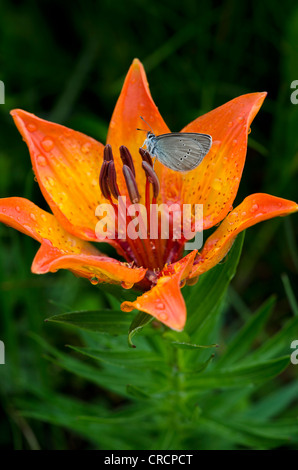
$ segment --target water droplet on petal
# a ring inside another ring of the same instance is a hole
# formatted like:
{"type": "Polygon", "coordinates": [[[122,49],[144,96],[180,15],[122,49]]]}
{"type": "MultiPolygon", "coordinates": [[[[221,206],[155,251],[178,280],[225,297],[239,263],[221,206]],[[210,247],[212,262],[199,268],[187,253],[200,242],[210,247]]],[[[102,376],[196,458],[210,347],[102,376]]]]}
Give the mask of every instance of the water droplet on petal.
{"type": "Polygon", "coordinates": [[[35,221],[36,220],[36,216],[32,213],[30,213],[30,215],[31,219],[35,221]]]}
{"type": "Polygon", "coordinates": [[[90,152],[91,148],[91,146],[92,146],[90,142],[86,142],[86,143],[82,145],[81,150],[84,154],[86,154],[90,152]]]}
{"type": "Polygon", "coordinates": [[[47,161],[45,157],[41,155],[40,154],[37,158],[37,163],[41,166],[45,166],[47,165],[47,161]]]}
{"type": "Polygon", "coordinates": [[[222,180],[219,178],[215,178],[212,183],[212,188],[216,190],[216,191],[221,189],[222,185],[222,180]]]}
{"type": "Polygon", "coordinates": [[[49,151],[53,149],[54,145],[54,142],[49,137],[45,137],[42,141],[41,144],[45,151],[49,152],[49,151]]]}
{"type": "Polygon", "coordinates": [[[160,302],[156,304],[156,308],[159,310],[161,310],[165,308],[165,306],[163,302],[160,302]]]}
{"type": "Polygon", "coordinates": [[[258,204],[253,204],[251,208],[250,207],[250,211],[253,213],[256,212],[259,207],[258,204]]]}
{"type": "Polygon", "coordinates": [[[49,177],[48,180],[49,184],[53,187],[55,184],[55,182],[53,178],[49,177]]]}
{"type": "Polygon", "coordinates": [[[134,283],[131,283],[123,281],[121,284],[122,288],[127,289],[131,289],[133,287],[134,283]]]}
{"type": "Polygon", "coordinates": [[[158,315],[158,319],[161,321],[166,321],[168,319],[168,315],[166,313],[162,313],[158,315]]]}
{"type": "Polygon", "coordinates": [[[18,212],[22,211],[21,210],[19,206],[16,206],[16,211],[18,212]]]}
{"type": "Polygon", "coordinates": [[[46,214],[41,214],[41,217],[43,221],[46,221],[47,219],[45,215],[46,214]]]}
{"type": "Polygon", "coordinates": [[[248,134],[252,133],[251,132],[251,128],[248,129],[248,134]]]}
{"type": "Polygon", "coordinates": [[[32,123],[30,123],[26,126],[29,132],[34,132],[36,129],[36,125],[32,123]]]}
{"type": "Polygon", "coordinates": [[[91,278],[90,281],[92,285],[97,285],[99,281],[98,280],[96,276],[95,276],[91,278]]]}

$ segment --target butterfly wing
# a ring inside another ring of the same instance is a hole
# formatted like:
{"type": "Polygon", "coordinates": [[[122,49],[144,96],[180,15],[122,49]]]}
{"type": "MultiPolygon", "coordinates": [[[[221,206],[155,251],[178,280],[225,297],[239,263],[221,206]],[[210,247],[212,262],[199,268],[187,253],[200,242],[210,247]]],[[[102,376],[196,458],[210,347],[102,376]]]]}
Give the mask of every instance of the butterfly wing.
{"type": "Polygon", "coordinates": [[[159,161],[169,168],[176,171],[185,172],[189,171],[197,167],[201,162],[210,149],[212,144],[212,140],[211,135],[195,133],[171,133],[167,134],[163,134],[155,137],[155,143],[154,147],[155,155],[159,161]]]}

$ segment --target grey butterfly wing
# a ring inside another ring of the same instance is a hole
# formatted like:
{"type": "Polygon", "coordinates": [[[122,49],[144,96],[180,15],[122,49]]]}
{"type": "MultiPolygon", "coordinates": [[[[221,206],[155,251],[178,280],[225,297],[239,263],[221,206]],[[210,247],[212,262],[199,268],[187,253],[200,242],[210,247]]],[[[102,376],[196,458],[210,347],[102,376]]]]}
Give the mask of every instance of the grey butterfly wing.
{"type": "Polygon", "coordinates": [[[156,136],[155,145],[155,154],[159,161],[169,168],[176,171],[185,172],[189,171],[197,167],[201,162],[210,149],[212,144],[212,140],[211,135],[195,133],[169,133],[156,136]]]}

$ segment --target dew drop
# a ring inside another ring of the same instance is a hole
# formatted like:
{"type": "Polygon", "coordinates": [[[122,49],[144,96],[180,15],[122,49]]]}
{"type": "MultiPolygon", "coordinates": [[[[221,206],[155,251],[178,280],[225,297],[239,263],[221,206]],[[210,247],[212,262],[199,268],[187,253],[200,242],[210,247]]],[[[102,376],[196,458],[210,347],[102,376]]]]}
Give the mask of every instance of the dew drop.
{"type": "Polygon", "coordinates": [[[251,128],[248,129],[248,134],[252,133],[251,132],[251,128]]]}
{"type": "Polygon", "coordinates": [[[46,221],[47,218],[46,218],[45,214],[41,214],[41,217],[43,221],[46,221]]]}
{"type": "Polygon", "coordinates": [[[45,151],[49,152],[49,151],[53,149],[54,145],[54,143],[50,138],[46,137],[42,140],[41,144],[45,151]]]}
{"type": "Polygon", "coordinates": [[[168,319],[168,315],[166,313],[162,313],[158,315],[158,319],[161,321],[166,321],[168,319]]]}
{"type": "Polygon", "coordinates": [[[254,204],[250,209],[250,210],[252,213],[256,212],[259,207],[258,204],[254,204]]]}
{"type": "Polygon", "coordinates": [[[55,182],[53,178],[49,177],[48,180],[49,184],[53,187],[55,184],[55,182]]]}
{"type": "Polygon", "coordinates": [[[91,278],[90,281],[92,285],[97,285],[99,281],[98,280],[96,276],[95,276],[91,278]]]}
{"type": "Polygon", "coordinates": [[[123,281],[121,284],[122,288],[127,289],[131,289],[133,287],[134,283],[131,283],[123,281]]]}
{"type": "Polygon", "coordinates": [[[85,154],[89,153],[91,149],[91,143],[89,142],[87,142],[81,146],[81,151],[85,154]]]}
{"type": "Polygon", "coordinates": [[[222,185],[222,180],[219,178],[215,178],[212,183],[212,188],[216,190],[217,191],[221,189],[222,185]]]}
{"type": "Polygon", "coordinates": [[[16,206],[16,211],[18,212],[22,211],[21,210],[19,206],[16,206]]]}
{"type": "Polygon", "coordinates": [[[47,161],[45,157],[41,155],[40,154],[37,158],[37,163],[41,166],[45,166],[47,165],[47,161]]]}
{"type": "Polygon", "coordinates": [[[165,307],[164,303],[160,302],[156,304],[156,308],[159,310],[161,310],[165,308],[165,307]]]}
{"type": "Polygon", "coordinates": [[[36,216],[32,213],[30,213],[30,215],[31,219],[35,221],[36,220],[36,216]]]}
{"type": "Polygon", "coordinates": [[[36,125],[32,123],[30,123],[26,126],[29,132],[34,132],[36,129],[36,125]]]}

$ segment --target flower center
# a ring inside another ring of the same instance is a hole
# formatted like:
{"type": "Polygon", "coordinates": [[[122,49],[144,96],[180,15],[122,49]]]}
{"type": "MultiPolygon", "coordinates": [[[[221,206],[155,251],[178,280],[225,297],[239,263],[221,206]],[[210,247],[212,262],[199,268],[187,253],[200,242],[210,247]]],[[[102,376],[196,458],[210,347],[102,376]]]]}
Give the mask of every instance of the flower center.
{"type": "Polygon", "coordinates": [[[160,211],[157,201],[160,189],[159,179],[154,169],[152,159],[148,151],[140,147],[139,152],[142,159],[142,168],[146,177],[144,196],[144,201],[142,201],[136,179],[136,173],[132,157],[128,148],[124,146],[119,147],[120,155],[123,164],[122,171],[129,198],[128,202],[119,189],[113,154],[111,146],[107,144],[104,149],[104,158],[99,177],[99,183],[102,194],[110,203],[113,207],[116,218],[118,222],[115,234],[115,240],[125,254],[126,260],[140,266],[148,268],[148,280],[156,278],[165,265],[178,260],[182,255],[185,239],[179,230],[177,236],[177,226],[181,228],[181,216],[178,210],[178,222],[176,213],[160,211]],[[119,231],[119,218],[125,224],[124,230],[119,231]]]}

